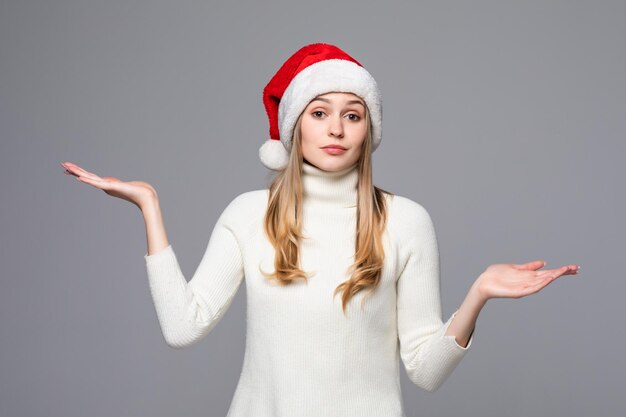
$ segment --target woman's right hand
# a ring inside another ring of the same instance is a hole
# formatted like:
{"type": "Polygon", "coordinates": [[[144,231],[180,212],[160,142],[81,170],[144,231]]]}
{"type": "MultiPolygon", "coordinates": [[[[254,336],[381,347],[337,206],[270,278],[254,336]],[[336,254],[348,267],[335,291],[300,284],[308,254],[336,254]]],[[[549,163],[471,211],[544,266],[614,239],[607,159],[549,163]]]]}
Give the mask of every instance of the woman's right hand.
{"type": "Polygon", "coordinates": [[[156,199],[157,195],[156,190],[148,183],[141,181],[132,181],[124,182],[117,178],[109,176],[101,177],[93,173],[89,172],[70,162],[64,162],[60,164],[65,168],[65,174],[76,176],[78,180],[100,189],[109,195],[123,199],[132,203],[141,209],[156,199]]]}

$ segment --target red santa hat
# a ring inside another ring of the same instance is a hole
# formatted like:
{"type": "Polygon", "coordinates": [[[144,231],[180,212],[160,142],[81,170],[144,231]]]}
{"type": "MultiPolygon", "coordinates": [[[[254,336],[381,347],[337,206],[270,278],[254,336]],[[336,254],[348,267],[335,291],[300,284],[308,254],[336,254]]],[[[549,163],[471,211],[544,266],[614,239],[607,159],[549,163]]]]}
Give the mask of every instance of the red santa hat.
{"type": "Polygon", "coordinates": [[[282,170],[287,164],[291,149],[293,130],[297,119],[312,99],[319,95],[331,92],[349,92],[357,95],[365,101],[369,111],[372,128],[372,152],[379,146],[382,136],[382,101],[380,92],[376,82],[370,74],[358,61],[336,46],[323,43],[315,43],[304,46],[293,54],[280,68],[265,87],[263,93],[263,101],[269,120],[269,139],[265,141],[259,150],[260,161],[268,168],[274,170],[282,170]]]}

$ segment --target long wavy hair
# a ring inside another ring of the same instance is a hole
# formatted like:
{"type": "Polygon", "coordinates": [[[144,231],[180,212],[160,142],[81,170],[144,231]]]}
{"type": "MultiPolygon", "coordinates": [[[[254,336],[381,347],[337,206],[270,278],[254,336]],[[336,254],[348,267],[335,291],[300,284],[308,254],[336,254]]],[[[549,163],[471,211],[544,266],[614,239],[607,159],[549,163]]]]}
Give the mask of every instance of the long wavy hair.
{"type": "MultiPolygon", "coordinates": [[[[368,290],[361,303],[361,308],[363,303],[379,284],[385,256],[382,238],[387,219],[387,209],[384,194],[393,194],[374,185],[372,179],[372,133],[369,111],[366,106],[365,117],[367,132],[358,163],[358,181],[357,194],[355,251],[354,262],[349,268],[350,278],[341,284],[334,290],[333,298],[342,291],[342,309],[345,315],[347,303],[359,291],[368,290]]],[[[301,233],[303,190],[301,178],[303,159],[301,143],[301,123],[304,112],[299,117],[295,125],[291,150],[288,163],[273,179],[269,188],[269,198],[267,210],[264,219],[264,229],[269,241],[275,249],[274,266],[275,272],[269,273],[259,270],[267,279],[276,280],[280,286],[288,285],[297,279],[303,279],[308,282],[309,274],[300,269],[299,243],[305,236],[301,233]]]]}

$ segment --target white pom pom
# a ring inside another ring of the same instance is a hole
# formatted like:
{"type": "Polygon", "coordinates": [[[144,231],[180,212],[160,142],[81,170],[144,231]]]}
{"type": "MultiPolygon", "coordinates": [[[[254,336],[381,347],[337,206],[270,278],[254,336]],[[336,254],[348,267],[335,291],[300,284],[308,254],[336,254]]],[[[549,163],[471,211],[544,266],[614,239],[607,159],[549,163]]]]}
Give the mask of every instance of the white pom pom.
{"type": "Polygon", "coordinates": [[[259,156],[262,163],[269,169],[276,170],[280,170],[287,166],[289,154],[280,140],[267,139],[259,149],[259,156]]]}

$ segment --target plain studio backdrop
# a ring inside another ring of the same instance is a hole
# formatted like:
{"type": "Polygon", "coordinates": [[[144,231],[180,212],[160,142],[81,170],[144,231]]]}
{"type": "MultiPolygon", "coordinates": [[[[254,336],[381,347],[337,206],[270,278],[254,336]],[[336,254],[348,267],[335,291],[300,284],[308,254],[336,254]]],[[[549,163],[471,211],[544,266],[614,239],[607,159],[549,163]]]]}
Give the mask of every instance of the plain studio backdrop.
{"type": "Polygon", "coordinates": [[[165,344],[151,299],[145,267],[146,235],[139,209],[62,173],[60,162],[71,161],[98,174],[150,182],[159,192],[167,231],[188,281],[198,266],[218,215],[241,192],[267,187],[270,176],[258,159],[258,148],[268,137],[268,122],[262,102],[262,89],[285,59],[306,43],[335,43],[361,62],[380,83],[384,105],[383,142],[374,155],[375,184],[425,205],[434,220],[440,248],[443,312],[446,318],[459,306],[473,281],[491,264],[547,260],[547,268],[572,263],[581,264],[580,275],[561,277],[536,294],[520,299],[489,300],[479,317],[471,350],[438,392],[429,393],[414,387],[401,367],[402,389],[407,416],[621,416],[625,406],[624,261],[626,150],[626,4],[622,1],[298,2],[112,1],[5,1],[0,2],[1,262],[0,305],[0,416],[226,416],[240,373],[245,345],[246,286],[242,285],[228,312],[210,334],[195,346],[176,351],[165,344]]]}

